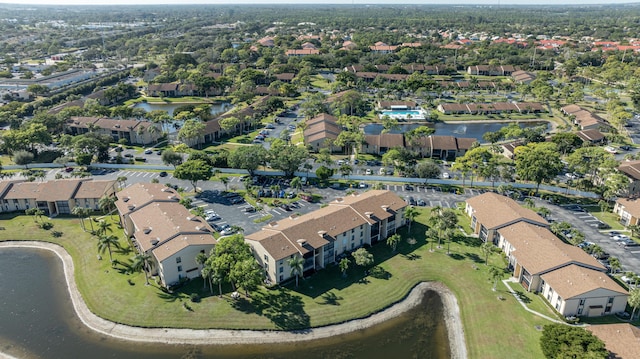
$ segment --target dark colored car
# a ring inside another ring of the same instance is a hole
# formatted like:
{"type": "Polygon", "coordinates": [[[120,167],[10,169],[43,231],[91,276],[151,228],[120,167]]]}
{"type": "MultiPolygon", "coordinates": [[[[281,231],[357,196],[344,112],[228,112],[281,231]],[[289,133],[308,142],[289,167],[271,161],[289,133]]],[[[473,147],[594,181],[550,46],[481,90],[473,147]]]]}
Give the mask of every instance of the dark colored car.
{"type": "Polygon", "coordinates": [[[236,204],[243,203],[245,201],[243,197],[237,196],[239,197],[233,197],[229,198],[229,202],[232,204],[236,204]]]}
{"type": "Polygon", "coordinates": [[[414,197],[410,196],[409,198],[408,196],[408,201],[409,205],[417,205],[417,203],[414,197]]]}
{"type": "Polygon", "coordinates": [[[165,177],[169,174],[165,171],[161,171],[159,174],[160,177],[165,177]]]}

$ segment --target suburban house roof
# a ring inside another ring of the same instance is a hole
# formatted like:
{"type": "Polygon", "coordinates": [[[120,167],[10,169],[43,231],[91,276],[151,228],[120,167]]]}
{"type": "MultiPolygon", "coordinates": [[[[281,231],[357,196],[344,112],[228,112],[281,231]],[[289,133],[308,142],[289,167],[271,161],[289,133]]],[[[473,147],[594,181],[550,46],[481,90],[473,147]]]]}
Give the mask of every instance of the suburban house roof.
{"type": "Polygon", "coordinates": [[[286,55],[288,56],[307,55],[315,55],[320,53],[320,51],[316,49],[291,49],[286,51],[286,55]]]}
{"type": "Polygon", "coordinates": [[[32,199],[36,201],[44,201],[48,202],[65,201],[75,198],[99,198],[103,196],[108,188],[113,185],[114,181],[94,181],[90,179],[63,179],[44,182],[27,182],[5,181],[9,184],[4,185],[4,180],[0,185],[0,189],[5,188],[3,199],[32,199]],[[83,182],[93,182],[84,186],[81,192],[81,196],[77,196],[83,182]]]}
{"type": "Polygon", "coordinates": [[[617,324],[591,325],[586,328],[590,331],[605,343],[606,349],[612,354],[612,358],[621,359],[631,359],[640,358],[640,328],[634,326],[628,323],[621,323],[617,324]]]}
{"type": "Polygon", "coordinates": [[[404,135],[402,134],[383,133],[376,135],[365,135],[365,144],[372,146],[382,147],[389,148],[400,147],[404,147],[404,135]]]}
{"type": "Polygon", "coordinates": [[[160,83],[158,84],[149,84],[148,87],[148,91],[152,92],[157,91],[176,91],[180,88],[178,83],[160,83]]]}
{"type": "Polygon", "coordinates": [[[407,206],[406,202],[391,191],[373,190],[357,195],[349,196],[333,201],[327,206],[301,216],[294,215],[276,222],[272,222],[257,232],[244,236],[247,240],[259,242],[264,248],[276,261],[297,253],[303,255],[332,241],[339,235],[351,229],[367,223],[375,223],[376,219],[380,220],[390,217],[399,210],[407,206]]]}
{"type": "Polygon", "coordinates": [[[295,73],[283,73],[279,74],[276,74],[275,77],[277,80],[284,81],[291,81],[295,77],[295,73]]]}
{"type": "Polygon", "coordinates": [[[470,149],[473,144],[478,140],[474,138],[461,138],[450,136],[439,136],[429,135],[429,144],[430,148],[434,149],[449,150],[466,150],[470,149]]]}
{"type": "Polygon", "coordinates": [[[523,220],[542,226],[548,226],[548,222],[543,218],[532,210],[521,206],[511,198],[491,192],[488,192],[471,198],[465,201],[474,209],[474,215],[479,222],[488,229],[494,229],[523,220]]]}
{"type": "Polygon", "coordinates": [[[541,278],[552,287],[554,291],[558,293],[564,300],[574,298],[599,289],[605,289],[623,294],[628,294],[627,291],[609,277],[606,273],[586,268],[573,264],[566,266],[541,275],[541,278]]]}
{"type": "Polygon", "coordinates": [[[628,213],[637,218],[640,218],[640,199],[636,198],[620,198],[615,201],[619,204],[619,205],[624,207],[624,211],[628,213]]]}
{"type": "Polygon", "coordinates": [[[159,262],[160,262],[186,248],[193,245],[215,245],[217,242],[211,234],[182,234],[166,242],[152,250],[153,254],[159,262]]]}
{"type": "MultiPolygon", "coordinates": [[[[135,237],[142,251],[146,252],[163,245],[168,241],[186,235],[193,235],[205,237],[210,237],[209,243],[216,243],[212,235],[213,230],[210,226],[203,218],[191,214],[182,204],[175,202],[154,202],[133,212],[130,216],[135,226],[135,237]]],[[[187,246],[185,243],[179,247],[187,246]]]]}
{"type": "Polygon", "coordinates": [[[630,177],[635,180],[640,180],[640,160],[635,160],[637,161],[624,161],[619,165],[618,170],[626,174],[630,177]]]}
{"type": "Polygon", "coordinates": [[[583,110],[583,108],[578,105],[572,104],[560,108],[566,114],[572,114],[583,110]]]}
{"type": "Polygon", "coordinates": [[[577,132],[576,135],[586,142],[597,142],[601,141],[606,137],[601,132],[595,129],[588,129],[577,132]]]}
{"type": "Polygon", "coordinates": [[[179,202],[180,196],[175,190],[160,183],[136,183],[124,189],[116,194],[118,199],[115,203],[120,213],[124,215],[135,211],[145,206],[154,201],[179,202]]]}
{"type": "Polygon", "coordinates": [[[607,271],[596,259],[585,252],[580,248],[566,244],[555,235],[547,228],[524,222],[519,222],[500,229],[497,231],[516,249],[510,252],[525,269],[532,275],[540,274],[566,266],[570,264],[577,264],[597,270],[607,271]]]}
{"type": "Polygon", "coordinates": [[[95,127],[103,129],[125,132],[131,132],[136,131],[140,128],[146,128],[157,125],[151,122],[131,119],[115,119],[107,118],[85,117],[72,117],[66,122],[66,126],[80,128],[88,128],[89,124],[93,124],[95,127]]]}
{"type": "Polygon", "coordinates": [[[81,181],[79,187],[76,192],[74,198],[82,198],[86,199],[91,198],[100,198],[108,192],[110,188],[113,188],[116,182],[115,180],[107,180],[103,181],[81,181]]]}

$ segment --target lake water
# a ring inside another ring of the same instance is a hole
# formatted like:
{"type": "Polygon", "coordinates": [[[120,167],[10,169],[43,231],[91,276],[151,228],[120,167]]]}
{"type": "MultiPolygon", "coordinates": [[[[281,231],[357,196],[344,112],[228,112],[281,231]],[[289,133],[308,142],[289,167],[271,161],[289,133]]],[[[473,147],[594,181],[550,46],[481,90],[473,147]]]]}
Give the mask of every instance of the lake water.
{"type": "MultiPolygon", "coordinates": [[[[443,136],[448,136],[472,138],[478,139],[481,144],[485,142],[482,137],[484,133],[497,131],[510,123],[504,122],[485,122],[487,123],[471,122],[462,124],[458,123],[447,123],[439,122],[434,124],[427,124],[429,127],[433,127],[435,131],[434,135],[443,136]]],[[[383,129],[382,124],[368,124],[364,126],[364,133],[370,135],[380,134],[383,129]]],[[[420,126],[424,126],[425,124],[401,124],[398,129],[391,130],[389,133],[405,133],[420,126]]],[[[519,125],[523,128],[535,127],[541,125],[549,126],[549,123],[545,121],[532,121],[530,122],[520,122],[519,125]]]]}
{"type": "MultiPolygon", "coordinates": [[[[169,115],[173,116],[173,111],[178,107],[185,105],[186,104],[179,104],[169,103],[165,104],[159,103],[153,103],[141,102],[134,105],[134,108],[141,108],[148,112],[156,110],[161,110],[166,111],[169,115]]],[[[211,114],[216,115],[225,112],[229,110],[233,107],[230,103],[223,102],[221,103],[211,104],[211,114]]],[[[198,106],[199,104],[195,103],[192,105],[198,106]]]]}
{"type": "Polygon", "coordinates": [[[377,359],[396,358],[449,358],[450,354],[443,314],[443,306],[439,296],[431,291],[426,293],[420,306],[378,326],[333,338],[289,344],[271,345],[208,346],[147,344],[122,341],[94,333],[83,325],[75,315],[62,273],[62,265],[57,256],[47,251],[20,249],[1,249],[0,255],[0,351],[18,358],[44,358],[48,359],[89,357],[93,359],[120,358],[126,359],[205,358],[280,358],[284,359],[357,358],[377,359]]]}

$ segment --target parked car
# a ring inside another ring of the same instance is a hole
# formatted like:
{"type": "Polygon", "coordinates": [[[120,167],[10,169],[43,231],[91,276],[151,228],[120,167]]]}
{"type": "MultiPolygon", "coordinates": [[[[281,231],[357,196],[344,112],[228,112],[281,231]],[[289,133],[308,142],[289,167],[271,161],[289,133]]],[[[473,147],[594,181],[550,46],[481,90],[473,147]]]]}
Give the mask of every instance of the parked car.
{"type": "Polygon", "coordinates": [[[621,234],[620,232],[616,231],[610,231],[609,234],[610,237],[613,237],[621,234]]]}
{"type": "Polygon", "coordinates": [[[366,168],[365,174],[368,175],[372,175],[372,170],[368,168],[367,170],[366,168]]]}
{"type": "Polygon", "coordinates": [[[243,197],[237,196],[239,197],[233,197],[229,198],[229,202],[232,204],[236,204],[243,203],[245,201],[243,197]]]}
{"type": "Polygon", "coordinates": [[[147,154],[148,155],[153,153],[154,152],[150,149],[146,149],[144,152],[144,154],[147,154]]]}
{"type": "Polygon", "coordinates": [[[450,177],[449,173],[445,172],[443,173],[442,174],[442,178],[445,179],[449,179],[450,177]]]}
{"type": "Polygon", "coordinates": [[[68,173],[73,172],[73,168],[71,167],[67,167],[63,170],[68,173]]]}
{"type": "Polygon", "coordinates": [[[237,230],[233,229],[235,228],[230,227],[226,228],[221,231],[220,230],[220,234],[224,236],[233,234],[237,230]]]}
{"type": "Polygon", "coordinates": [[[160,177],[165,177],[169,174],[165,171],[161,171],[159,174],[160,177]]]}
{"type": "Polygon", "coordinates": [[[364,182],[360,182],[358,186],[360,188],[367,188],[367,184],[364,182]]]}
{"type": "Polygon", "coordinates": [[[426,206],[426,201],[422,199],[418,199],[417,201],[417,205],[420,206],[426,206]]]}
{"type": "Polygon", "coordinates": [[[407,200],[407,201],[409,204],[410,205],[417,205],[417,203],[414,197],[410,196],[409,196],[407,200]]]}
{"type": "Polygon", "coordinates": [[[250,213],[255,212],[257,211],[255,207],[251,206],[244,208],[244,211],[250,213]]]}
{"type": "Polygon", "coordinates": [[[408,191],[413,191],[414,189],[414,187],[409,184],[405,184],[404,187],[405,190],[408,191]]]}

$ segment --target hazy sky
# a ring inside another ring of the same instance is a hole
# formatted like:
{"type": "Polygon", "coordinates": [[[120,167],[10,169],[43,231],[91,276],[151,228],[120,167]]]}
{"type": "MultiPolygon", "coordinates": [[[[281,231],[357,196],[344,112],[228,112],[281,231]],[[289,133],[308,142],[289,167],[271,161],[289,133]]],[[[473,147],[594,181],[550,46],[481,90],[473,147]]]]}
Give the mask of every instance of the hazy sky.
{"type": "Polygon", "coordinates": [[[640,0],[566,0],[562,1],[554,0],[394,0],[284,0],[0,0],[0,3],[29,4],[68,5],[110,5],[125,4],[129,5],[138,4],[278,4],[304,4],[402,4],[450,4],[454,5],[467,4],[489,4],[493,5],[504,4],[522,5],[533,4],[552,4],[556,5],[579,4],[597,4],[630,3],[639,2],[640,0]]]}

